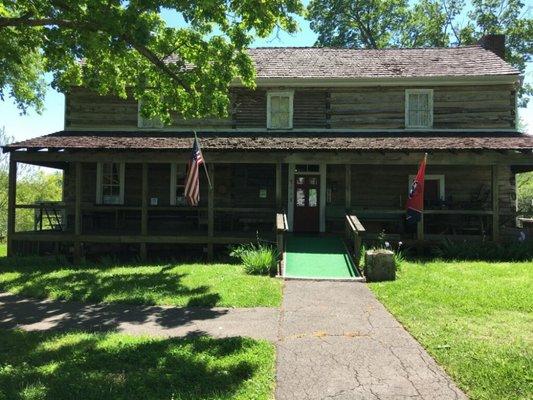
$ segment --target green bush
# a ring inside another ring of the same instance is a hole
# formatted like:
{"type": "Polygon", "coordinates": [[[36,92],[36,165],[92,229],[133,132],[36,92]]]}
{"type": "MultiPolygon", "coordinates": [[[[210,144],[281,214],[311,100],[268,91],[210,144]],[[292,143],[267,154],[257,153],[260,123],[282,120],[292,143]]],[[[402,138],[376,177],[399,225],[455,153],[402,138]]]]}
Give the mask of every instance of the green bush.
{"type": "Polygon", "coordinates": [[[257,244],[250,244],[238,246],[232,250],[230,254],[231,256],[239,259],[244,265],[245,272],[254,275],[275,275],[277,269],[278,251],[274,247],[259,243],[257,244]]]}
{"type": "Polygon", "coordinates": [[[435,250],[436,255],[441,258],[448,260],[472,260],[495,261],[526,261],[533,260],[533,241],[513,241],[504,243],[484,242],[460,241],[454,241],[447,239],[440,243],[435,250]]]}

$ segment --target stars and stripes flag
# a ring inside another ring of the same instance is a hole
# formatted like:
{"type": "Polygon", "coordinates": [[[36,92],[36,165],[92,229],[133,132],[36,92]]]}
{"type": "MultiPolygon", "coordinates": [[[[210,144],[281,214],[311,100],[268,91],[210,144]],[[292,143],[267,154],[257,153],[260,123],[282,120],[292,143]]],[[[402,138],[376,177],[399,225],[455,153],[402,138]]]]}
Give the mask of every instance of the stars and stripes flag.
{"type": "Polygon", "coordinates": [[[427,160],[427,154],[425,154],[424,158],[420,164],[418,172],[412,184],[408,197],[406,207],[407,212],[406,219],[408,223],[417,223],[421,220],[423,211],[424,203],[424,192],[425,172],[427,160]]]}
{"type": "Polygon", "coordinates": [[[205,169],[205,163],[199,143],[198,139],[195,134],[192,150],[191,158],[188,165],[188,170],[185,183],[185,187],[184,194],[186,199],[189,206],[198,206],[200,198],[200,193],[199,176],[200,172],[199,167],[203,164],[205,169]]]}

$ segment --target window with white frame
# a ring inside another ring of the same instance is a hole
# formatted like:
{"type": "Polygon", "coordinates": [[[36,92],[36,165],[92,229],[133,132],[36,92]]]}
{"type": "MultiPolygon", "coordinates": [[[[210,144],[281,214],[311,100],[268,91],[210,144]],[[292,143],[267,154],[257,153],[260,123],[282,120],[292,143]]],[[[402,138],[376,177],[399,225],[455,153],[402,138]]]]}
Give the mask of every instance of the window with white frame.
{"type": "MultiPolygon", "coordinates": [[[[441,174],[435,175],[430,174],[425,176],[424,185],[424,201],[425,205],[430,207],[434,206],[438,206],[442,204],[446,199],[445,194],[445,175],[441,174]]],[[[409,179],[408,192],[411,188],[415,177],[415,175],[410,175],[409,179]]]]}
{"type": "Polygon", "coordinates": [[[171,163],[171,172],[170,195],[170,205],[176,205],[181,206],[187,204],[184,195],[186,175],[186,169],[187,165],[184,163],[171,163]]]}
{"type": "Polygon", "coordinates": [[[292,129],[293,123],[293,91],[272,91],[267,93],[267,129],[292,129]]]}
{"type": "Polygon", "coordinates": [[[158,118],[146,118],[141,115],[141,111],[142,103],[140,100],[138,103],[138,127],[141,128],[153,129],[162,128],[163,126],[162,121],[158,118]]]}
{"type": "Polygon", "coordinates": [[[433,125],[433,89],[410,89],[405,91],[405,124],[406,128],[431,128],[433,125]]]}
{"type": "Polygon", "coordinates": [[[124,163],[110,162],[97,163],[97,198],[96,200],[97,204],[124,204],[124,187],[125,165],[124,163]]]}

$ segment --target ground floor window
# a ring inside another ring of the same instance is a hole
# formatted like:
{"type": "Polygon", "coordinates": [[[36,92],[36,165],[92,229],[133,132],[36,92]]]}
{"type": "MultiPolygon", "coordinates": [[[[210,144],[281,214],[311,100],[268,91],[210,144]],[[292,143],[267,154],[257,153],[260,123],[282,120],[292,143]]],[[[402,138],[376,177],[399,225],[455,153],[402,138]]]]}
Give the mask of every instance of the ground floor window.
{"type": "Polygon", "coordinates": [[[172,163],[171,166],[170,198],[170,204],[173,205],[183,206],[187,204],[184,194],[187,169],[187,165],[183,163],[172,163]]]}
{"type": "Polygon", "coordinates": [[[97,198],[96,200],[97,204],[124,204],[124,186],[125,164],[123,163],[109,162],[97,163],[97,198]]]}
{"type": "MultiPolygon", "coordinates": [[[[424,202],[426,206],[430,207],[439,205],[445,201],[445,179],[444,175],[426,175],[424,185],[424,202]]],[[[410,175],[409,180],[408,191],[412,186],[413,180],[415,179],[415,175],[410,175]]]]}

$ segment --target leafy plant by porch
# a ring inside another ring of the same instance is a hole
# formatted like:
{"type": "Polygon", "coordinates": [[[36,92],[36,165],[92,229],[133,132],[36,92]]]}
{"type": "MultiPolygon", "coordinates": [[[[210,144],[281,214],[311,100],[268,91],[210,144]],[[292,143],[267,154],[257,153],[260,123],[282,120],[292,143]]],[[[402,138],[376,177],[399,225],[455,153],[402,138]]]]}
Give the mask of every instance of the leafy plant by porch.
{"type": "Polygon", "coordinates": [[[533,337],[533,264],[529,262],[518,263],[454,262],[434,262],[422,263],[403,263],[396,281],[370,284],[370,288],[392,313],[446,370],[459,385],[473,399],[527,399],[533,392],[533,353],[532,349],[533,337]]]}
{"type": "Polygon", "coordinates": [[[277,262],[279,255],[276,249],[270,246],[260,243],[256,244],[249,244],[241,245],[233,249],[230,254],[233,257],[243,262],[245,272],[252,275],[275,275],[276,272],[277,262]]]}
{"type": "Polygon", "coordinates": [[[0,260],[0,289],[30,297],[60,299],[93,302],[115,302],[141,304],[184,306],[195,306],[254,307],[259,306],[274,307],[279,306],[281,299],[281,280],[264,276],[252,276],[245,273],[242,265],[220,264],[187,264],[102,266],[98,265],[75,267],[53,259],[36,258],[4,258],[0,260]]]}
{"type": "Polygon", "coordinates": [[[35,333],[8,331],[0,331],[0,399],[60,400],[67,399],[107,400],[166,399],[270,399],[274,383],[274,346],[267,342],[243,338],[214,339],[207,337],[198,337],[186,339],[160,339],[141,337],[131,337],[120,334],[69,333],[65,334],[35,333]]]}

